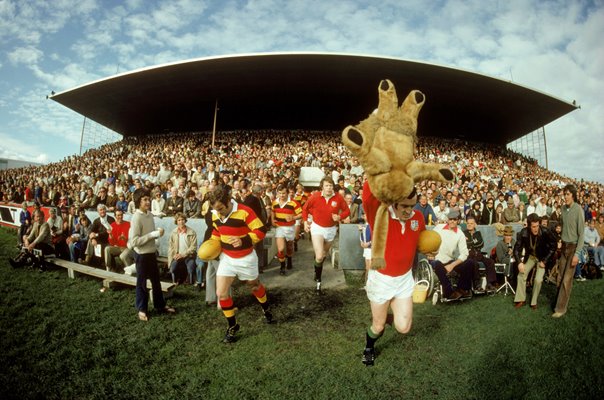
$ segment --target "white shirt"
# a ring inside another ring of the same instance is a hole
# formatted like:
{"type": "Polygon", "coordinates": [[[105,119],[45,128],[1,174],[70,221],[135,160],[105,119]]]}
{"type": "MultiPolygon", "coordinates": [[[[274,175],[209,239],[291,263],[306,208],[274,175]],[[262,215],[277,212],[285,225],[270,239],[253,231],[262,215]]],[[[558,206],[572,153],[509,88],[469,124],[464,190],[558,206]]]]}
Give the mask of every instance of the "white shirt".
{"type": "Polygon", "coordinates": [[[449,229],[447,224],[436,225],[434,229],[441,237],[442,241],[437,256],[434,258],[444,264],[447,264],[457,258],[458,260],[465,261],[469,254],[466,242],[466,238],[461,228],[457,226],[457,232],[449,229]]]}

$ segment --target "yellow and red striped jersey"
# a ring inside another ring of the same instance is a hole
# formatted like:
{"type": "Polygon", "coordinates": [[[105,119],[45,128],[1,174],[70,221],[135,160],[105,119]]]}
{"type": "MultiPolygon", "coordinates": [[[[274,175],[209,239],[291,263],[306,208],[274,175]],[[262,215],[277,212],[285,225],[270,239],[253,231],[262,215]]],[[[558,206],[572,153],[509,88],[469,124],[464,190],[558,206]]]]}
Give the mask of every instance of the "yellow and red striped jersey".
{"type": "Polygon", "coordinates": [[[272,205],[272,209],[274,213],[275,217],[274,223],[278,226],[291,226],[295,224],[295,220],[287,221],[286,218],[287,215],[294,217],[302,213],[302,209],[298,202],[288,199],[288,201],[282,206],[278,200],[273,201],[272,205]]]}
{"type": "Polygon", "coordinates": [[[267,229],[251,208],[231,200],[233,208],[231,212],[225,219],[221,219],[219,214],[213,210],[212,213],[212,225],[213,223],[212,237],[221,241],[222,251],[229,256],[235,258],[240,258],[249,254],[252,252],[255,244],[264,239],[267,229]],[[235,247],[228,242],[231,237],[237,237],[241,239],[242,243],[241,247],[235,247]]]}

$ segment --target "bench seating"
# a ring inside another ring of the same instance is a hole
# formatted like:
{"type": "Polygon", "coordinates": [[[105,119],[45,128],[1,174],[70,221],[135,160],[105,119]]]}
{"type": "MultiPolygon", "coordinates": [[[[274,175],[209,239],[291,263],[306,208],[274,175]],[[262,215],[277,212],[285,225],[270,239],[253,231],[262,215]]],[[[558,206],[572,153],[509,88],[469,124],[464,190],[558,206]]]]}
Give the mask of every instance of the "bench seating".
{"type": "MultiPolygon", "coordinates": [[[[137,277],[97,268],[72,262],[57,258],[46,258],[46,262],[66,268],[68,272],[68,276],[73,279],[75,278],[75,272],[81,273],[103,279],[103,286],[108,288],[112,286],[112,283],[119,283],[132,286],[136,286],[137,277]]],[[[164,292],[164,297],[168,298],[172,297],[174,288],[177,286],[170,282],[161,282],[162,292],[164,292]]],[[[147,288],[151,290],[151,283],[147,280],[147,288]]]]}

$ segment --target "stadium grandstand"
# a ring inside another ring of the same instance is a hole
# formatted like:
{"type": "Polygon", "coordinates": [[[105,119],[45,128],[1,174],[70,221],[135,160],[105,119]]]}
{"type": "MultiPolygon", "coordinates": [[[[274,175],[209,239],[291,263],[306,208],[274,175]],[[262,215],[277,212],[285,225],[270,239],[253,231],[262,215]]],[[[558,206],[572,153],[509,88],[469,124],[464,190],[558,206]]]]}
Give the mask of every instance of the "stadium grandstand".
{"type": "Polygon", "coordinates": [[[510,82],[458,69],[400,59],[342,54],[308,53],[285,53],[281,54],[256,54],[196,59],[137,70],[92,82],[51,96],[53,100],[83,115],[90,126],[98,126],[122,136],[122,140],[91,148],[57,163],[39,166],[8,169],[0,172],[2,202],[18,203],[24,200],[50,206],[76,205],[89,209],[102,200],[115,207],[121,193],[129,203],[137,180],[167,197],[174,186],[183,197],[191,192],[201,200],[213,184],[228,183],[239,197],[247,195],[251,184],[264,185],[268,202],[277,183],[294,183],[302,166],[320,167],[343,185],[343,189],[357,196],[363,177],[356,162],[340,142],[340,132],[347,125],[357,123],[377,106],[377,83],[385,77],[396,85],[400,101],[411,89],[420,89],[428,98],[419,118],[417,157],[425,161],[435,160],[450,166],[457,175],[454,185],[443,187],[438,183],[423,182],[418,189],[435,201],[440,196],[461,198],[466,210],[476,201],[484,203],[487,197],[513,199],[515,206],[545,201],[547,215],[554,214],[562,203],[560,187],[573,181],[580,189],[579,201],[589,220],[604,212],[603,185],[574,180],[536,165],[538,156],[526,156],[508,149],[506,145],[527,135],[542,132],[543,140],[537,140],[536,147],[545,148],[544,126],[576,109],[576,105],[510,82]],[[107,193],[99,200],[101,190],[107,193]]]}

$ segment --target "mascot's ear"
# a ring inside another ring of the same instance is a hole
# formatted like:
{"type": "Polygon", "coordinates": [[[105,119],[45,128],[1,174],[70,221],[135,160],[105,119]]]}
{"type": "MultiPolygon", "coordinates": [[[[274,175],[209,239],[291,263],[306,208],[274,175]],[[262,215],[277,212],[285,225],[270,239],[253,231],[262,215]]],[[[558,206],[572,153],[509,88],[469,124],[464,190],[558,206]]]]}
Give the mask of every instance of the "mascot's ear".
{"type": "Polygon", "coordinates": [[[454,176],[451,170],[446,168],[443,168],[439,170],[439,171],[443,177],[444,178],[448,181],[449,181],[453,180],[454,176]]]}
{"type": "Polygon", "coordinates": [[[355,144],[359,146],[362,146],[364,141],[363,135],[357,130],[353,127],[350,127],[346,133],[349,140],[355,144]]]}
{"type": "Polygon", "coordinates": [[[416,196],[417,192],[415,186],[414,186],[412,191],[411,192],[408,197],[408,199],[411,199],[416,196]]]}

